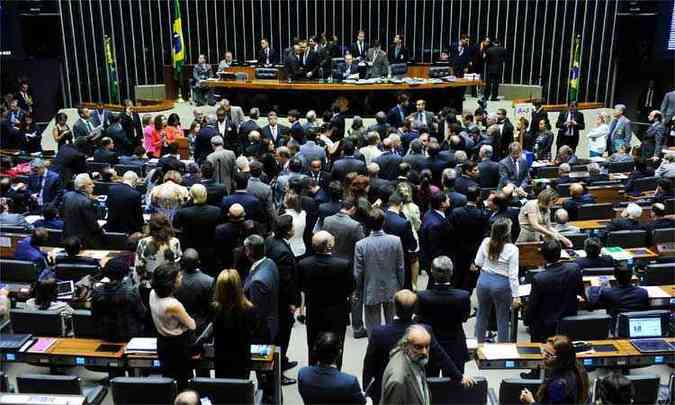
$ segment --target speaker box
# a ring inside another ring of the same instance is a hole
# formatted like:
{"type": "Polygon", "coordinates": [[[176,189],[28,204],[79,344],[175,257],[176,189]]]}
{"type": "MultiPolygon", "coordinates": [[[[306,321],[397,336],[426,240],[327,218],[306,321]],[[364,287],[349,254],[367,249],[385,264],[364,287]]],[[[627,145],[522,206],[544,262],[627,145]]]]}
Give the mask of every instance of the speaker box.
{"type": "Polygon", "coordinates": [[[150,85],[136,85],[134,89],[135,99],[137,99],[161,101],[166,99],[166,88],[164,84],[152,84],[150,85]]]}
{"type": "Polygon", "coordinates": [[[534,99],[541,99],[542,95],[542,86],[536,85],[507,84],[506,84],[499,84],[499,94],[508,100],[533,98],[534,99]]]}

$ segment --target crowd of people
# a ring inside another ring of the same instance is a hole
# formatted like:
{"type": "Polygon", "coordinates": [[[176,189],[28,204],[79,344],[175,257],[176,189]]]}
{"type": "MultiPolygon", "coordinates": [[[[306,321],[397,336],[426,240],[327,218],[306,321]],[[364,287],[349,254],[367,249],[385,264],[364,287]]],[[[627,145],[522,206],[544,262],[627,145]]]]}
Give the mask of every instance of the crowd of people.
{"type": "MultiPolygon", "coordinates": [[[[557,121],[556,153],[547,115],[538,103],[529,123],[520,119],[515,127],[503,109],[465,114],[448,108],[436,113],[426,110],[424,99],[412,103],[404,93],[390,111],[377,113],[374,124],[366,128],[358,116],[347,129],[345,112],[338,107],[320,114],[288,111],[289,127],[282,124],[273,110],[263,118],[256,107],[247,114],[224,99],[210,114],[194,113],[194,121],[183,127],[178,115],[139,116],[130,102],[123,113],[81,107],[72,129],[60,112],[52,135],[59,149],[52,160],[34,159],[27,166],[2,157],[0,225],[23,227],[32,233],[18,244],[15,258],[35,262],[41,272],[31,306],[67,312],[72,308],[56,299],[54,264],[63,263],[100,264],[102,276],[91,282],[91,309],[105,341],[124,341],[137,336],[156,336],[162,374],[176,379],[181,388],[192,375],[191,358],[201,350],[193,340],[213,323],[216,377],[248,377],[251,343],[273,343],[281,347],[284,372],[298,365],[286,355],[296,319],[306,324],[309,367],[299,372],[299,391],[307,403],[325,402],[365,403],[364,395],[356,378],[340,372],[348,324],[355,338],[369,338],[362,379],[375,403],[430,403],[425,377],[442,375],[470,387],[474,381],[463,372],[469,357],[463,325],[471,315],[471,297],[475,289],[478,303],[474,335],[478,342],[508,342],[510,309],[519,306],[519,247],[514,243],[544,240],[542,248],[546,271],[535,276],[525,318],[533,342],[545,343],[545,367],[553,371],[537,393],[523,392],[523,402],[586,403],[588,380],[567,337],[555,335],[558,319],[578,313],[577,295],[586,296],[580,271],[598,261],[615,266],[619,285],[600,292],[596,304],[611,312],[647,308],[647,298],[623,302],[633,271],[600,254],[604,235],[586,240],[587,258],[561,262],[561,250],[571,247],[566,222],[575,219],[577,206],[593,200],[583,185],[564,178],[580,160],[575,151],[585,121],[573,102],[557,121]],[[127,249],[104,263],[81,255],[83,249],[106,249],[105,234],[113,232],[128,234],[127,249]],[[529,153],[559,167],[560,177],[552,183],[534,182],[529,153]],[[48,243],[48,229],[61,229],[67,255],[54,257],[39,250],[48,243]],[[571,198],[551,216],[561,183],[570,183],[571,198]],[[42,214],[40,223],[28,224],[25,214],[42,214]],[[426,289],[417,281],[421,270],[429,274],[426,289]]],[[[674,228],[675,220],[667,214],[663,203],[674,197],[675,157],[660,151],[670,142],[658,111],[651,113],[658,136],[643,139],[640,155],[630,152],[630,124],[619,104],[611,121],[603,114],[587,135],[592,141],[591,153],[608,157],[628,155],[637,167],[630,180],[655,174],[660,177],[652,208],[653,221],[640,224],[641,207],[632,203],[606,230],[674,228]]],[[[624,380],[607,378],[607,391],[615,392],[624,380]]],[[[587,170],[601,181],[603,169],[590,163],[587,170]]],[[[269,376],[259,372],[262,387],[269,387],[269,376]]],[[[295,384],[296,380],[283,375],[282,384],[295,384]]]]}

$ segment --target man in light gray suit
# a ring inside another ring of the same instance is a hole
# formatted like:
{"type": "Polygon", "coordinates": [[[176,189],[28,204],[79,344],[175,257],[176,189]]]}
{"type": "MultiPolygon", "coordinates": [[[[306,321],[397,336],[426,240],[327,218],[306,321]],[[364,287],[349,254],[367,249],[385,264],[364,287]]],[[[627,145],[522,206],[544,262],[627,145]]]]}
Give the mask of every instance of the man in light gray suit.
{"type": "Polygon", "coordinates": [[[213,165],[214,169],[214,173],[213,178],[216,182],[225,186],[228,195],[232,192],[233,180],[236,170],[236,157],[233,151],[224,148],[224,139],[220,136],[215,136],[211,138],[211,144],[214,150],[214,151],[207,156],[207,161],[213,165]]]}
{"type": "Polygon", "coordinates": [[[388,75],[388,70],[389,64],[386,52],[382,50],[379,41],[374,41],[371,48],[367,52],[367,61],[369,65],[368,72],[368,78],[374,78],[383,77],[388,75]]]}
{"type": "Polygon", "coordinates": [[[381,209],[375,208],[370,211],[368,219],[370,223],[371,231],[370,235],[356,243],[354,257],[354,275],[356,282],[355,294],[362,298],[365,310],[365,323],[368,334],[381,323],[381,311],[384,310],[385,324],[393,322],[394,310],[394,294],[403,288],[404,282],[404,255],[401,241],[397,236],[385,234],[382,229],[384,222],[384,213],[381,209]]]}
{"type": "Polygon", "coordinates": [[[250,177],[248,181],[247,192],[256,196],[260,203],[264,207],[265,219],[264,223],[266,231],[271,229],[271,225],[275,222],[276,214],[273,202],[273,195],[271,187],[259,179],[263,172],[263,166],[261,162],[255,160],[250,163],[250,177]]]}
{"type": "Polygon", "coordinates": [[[609,157],[610,156],[617,151],[620,145],[625,144],[630,145],[632,137],[631,121],[624,115],[626,106],[622,104],[617,104],[614,109],[614,118],[611,122],[607,139],[607,145],[606,149],[609,157]]]}
{"type": "Polygon", "coordinates": [[[429,350],[431,343],[431,334],[421,325],[411,325],[403,337],[391,352],[389,361],[384,371],[382,379],[382,387],[381,404],[403,404],[426,405],[431,404],[431,397],[424,368],[429,358],[429,350]]]}
{"type": "Polygon", "coordinates": [[[229,118],[233,124],[238,130],[241,125],[245,119],[245,115],[241,107],[237,106],[231,105],[228,99],[223,99],[220,103],[220,107],[224,109],[226,113],[229,113],[229,118]]]}
{"type": "MultiPolygon", "coordinates": [[[[338,257],[346,259],[352,262],[354,258],[354,252],[356,243],[365,237],[363,226],[357,221],[351,218],[357,212],[353,201],[346,199],[342,201],[342,208],[338,213],[325,218],[321,229],[330,233],[335,239],[335,244],[333,250],[333,254],[338,257]]],[[[363,326],[363,305],[359,294],[354,294],[352,298],[352,327],[355,338],[367,337],[366,332],[363,326]]]]}
{"type": "Polygon", "coordinates": [[[660,107],[660,110],[663,115],[664,119],[664,125],[668,125],[675,115],[675,89],[665,94],[660,107]]]}
{"type": "Polygon", "coordinates": [[[499,162],[499,169],[500,177],[499,188],[501,188],[507,184],[511,183],[518,187],[524,186],[528,177],[529,166],[527,160],[522,155],[522,147],[518,142],[514,142],[509,145],[509,155],[500,161],[499,162]]]}

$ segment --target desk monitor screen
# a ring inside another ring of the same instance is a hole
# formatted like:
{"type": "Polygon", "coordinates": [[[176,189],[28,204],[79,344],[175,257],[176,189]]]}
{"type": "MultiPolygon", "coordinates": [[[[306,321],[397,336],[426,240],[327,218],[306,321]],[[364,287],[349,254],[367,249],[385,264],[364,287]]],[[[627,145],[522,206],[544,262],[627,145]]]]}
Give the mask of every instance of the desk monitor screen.
{"type": "Polygon", "coordinates": [[[656,317],[652,317],[648,318],[633,318],[629,319],[629,334],[630,338],[660,337],[662,336],[661,327],[661,319],[656,317]]]}
{"type": "Polygon", "coordinates": [[[123,345],[117,344],[101,344],[96,348],[96,352],[107,352],[116,353],[122,349],[123,345]]]}

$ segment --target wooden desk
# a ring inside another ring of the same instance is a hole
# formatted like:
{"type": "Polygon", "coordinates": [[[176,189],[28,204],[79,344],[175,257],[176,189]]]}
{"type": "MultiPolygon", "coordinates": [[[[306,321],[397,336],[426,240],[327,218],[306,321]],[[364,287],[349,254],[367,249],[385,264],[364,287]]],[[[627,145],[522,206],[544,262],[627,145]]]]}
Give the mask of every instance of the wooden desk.
{"type": "MultiPolygon", "coordinates": [[[[584,366],[605,367],[624,367],[631,366],[644,367],[659,364],[672,364],[675,360],[675,352],[669,352],[654,354],[644,354],[635,349],[628,339],[617,339],[615,340],[606,340],[590,341],[594,349],[586,352],[577,353],[577,357],[584,366]]],[[[479,369],[531,369],[543,365],[543,357],[541,353],[542,344],[536,343],[518,343],[516,344],[483,344],[479,346],[474,357],[479,369]],[[492,356],[493,348],[505,352],[503,356],[492,356]]],[[[675,342],[675,338],[665,338],[671,343],[675,342]]]]}
{"type": "Polygon", "coordinates": [[[233,81],[207,80],[202,82],[205,88],[222,88],[240,90],[273,90],[313,92],[322,92],[326,91],[337,92],[386,91],[436,90],[480,85],[481,81],[459,79],[453,82],[409,84],[403,83],[388,83],[366,84],[342,83],[298,82],[289,83],[277,80],[261,80],[256,79],[248,81],[233,81]]]}
{"type": "Polygon", "coordinates": [[[45,352],[40,353],[30,352],[31,346],[38,340],[35,338],[33,342],[26,345],[20,350],[3,352],[2,359],[8,362],[18,362],[33,363],[48,366],[94,366],[116,368],[123,368],[127,366],[124,357],[125,343],[108,343],[98,339],[60,338],[55,338],[56,342],[45,352]],[[102,345],[114,345],[110,347],[118,348],[115,352],[105,351],[100,351],[102,345]]]}
{"type": "Polygon", "coordinates": [[[620,198],[620,195],[623,190],[623,186],[588,186],[588,191],[595,199],[597,203],[615,203],[618,201],[623,201],[623,198],[620,198]]]}
{"type": "Polygon", "coordinates": [[[19,241],[29,236],[29,234],[7,233],[0,233],[0,258],[14,258],[17,245],[19,241]]]}
{"type": "Polygon", "coordinates": [[[580,220],[578,221],[570,221],[569,224],[578,228],[582,231],[588,231],[598,229],[604,229],[606,225],[611,221],[609,220],[580,220]]]}

